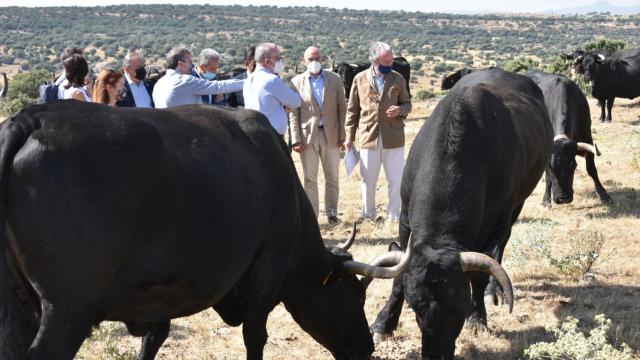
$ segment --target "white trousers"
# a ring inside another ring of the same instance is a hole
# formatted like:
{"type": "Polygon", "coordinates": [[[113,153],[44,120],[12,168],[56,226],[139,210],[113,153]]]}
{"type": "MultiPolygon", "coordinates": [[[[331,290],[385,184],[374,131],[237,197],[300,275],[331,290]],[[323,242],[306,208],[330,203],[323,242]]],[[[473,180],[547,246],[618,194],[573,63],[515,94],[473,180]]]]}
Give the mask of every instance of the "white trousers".
{"type": "Polygon", "coordinates": [[[386,177],[388,184],[388,196],[389,202],[387,208],[387,218],[390,219],[398,220],[400,216],[400,209],[401,205],[400,190],[401,181],[404,165],[404,147],[388,149],[383,148],[380,137],[378,137],[376,148],[372,150],[364,149],[360,149],[360,171],[362,179],[362,186],[363,216],[372,219],[376,219],[376,206],[375,197],[376,187],[381,165],[384,167],[386,177]]]}

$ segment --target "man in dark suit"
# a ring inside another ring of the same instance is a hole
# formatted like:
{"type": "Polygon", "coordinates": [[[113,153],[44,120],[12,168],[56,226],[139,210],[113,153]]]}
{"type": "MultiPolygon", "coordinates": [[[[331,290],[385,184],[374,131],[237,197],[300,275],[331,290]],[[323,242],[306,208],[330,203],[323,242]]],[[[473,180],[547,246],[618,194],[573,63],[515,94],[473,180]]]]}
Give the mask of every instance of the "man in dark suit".
{"type": "Polygon", "coordinates": [[[152,96],[153,87],[151,83],[145,79],[146,75],[145,62],[143,57],[139,53],[132,52],[125,56],[123,67],[125,79],[126,96],[117,102],[115,106],[122,107],[137,107],[150,108],[154,107],[152,96]]]}
{"type": "MultiPolygon", "coordinates": [[[[205,48],[200,52],[198,63],[192,70],[192,76],[211,81],[216,80],[218,71],[220,66],[220,54],[213,49],[205,48]]],[[[202,95],[202,102],[203,104],[227,106],[224,94],[219,94],[215,95],[202,95]]]]}

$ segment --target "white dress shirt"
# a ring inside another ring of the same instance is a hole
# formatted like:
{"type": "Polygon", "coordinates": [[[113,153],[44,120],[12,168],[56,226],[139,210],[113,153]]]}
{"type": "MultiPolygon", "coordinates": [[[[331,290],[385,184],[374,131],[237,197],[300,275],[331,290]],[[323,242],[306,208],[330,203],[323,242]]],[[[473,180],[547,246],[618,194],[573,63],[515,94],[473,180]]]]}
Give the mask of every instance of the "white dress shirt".
{"type": "Polygon", "coordinates": [[[190,74],[180,74],[173,69],[168,69],[166,73],[156,84],[153,91],[153,100],[156,108],[164,108],[192,104],[202,104],[201,96],[203,95],[228,93],[238,91],[242,89],[245,80],[235,80],[211,81],[195,77],[190,74]]]}
{"type": "Polygon", "coordinates": [[[136,107],[141,108],[152,108],[151,98],[143,81],[141,81],[137,84],[130,78],[128,73],[125,72],[125,77],[134,100],[136,107]]]}
{"type": "Polygon", "coordinates": [[[285,111],[284,106],[294,109],[299,107],[301,103],[301,99],[298,93],[289,88],[278,76],[260,65],[257,65],[255,71],[249,76],[245,82],[243,90],[243,95],[246,109],[252,109],[260,112],[266,116],[271,124],[278,133],[282,135],[286,132],[288,125],[288,117],[285,111]]]}

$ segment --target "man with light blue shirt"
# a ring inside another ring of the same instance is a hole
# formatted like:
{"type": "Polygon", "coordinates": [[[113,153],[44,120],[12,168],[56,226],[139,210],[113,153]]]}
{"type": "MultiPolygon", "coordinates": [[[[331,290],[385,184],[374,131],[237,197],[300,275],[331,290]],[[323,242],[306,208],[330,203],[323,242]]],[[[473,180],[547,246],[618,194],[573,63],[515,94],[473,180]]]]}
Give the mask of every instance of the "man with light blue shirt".
{"type": "Polygon", "coordinates": [[[280,135],[284,136],[288,126],[288,119],[285,108],[289,111],[298,108],[301,103],[300,95],[291,89],[279,78],[277,74],[284,70],[284,64],[280,55],[280,51],[274,43],[265,43],[257,46],[255,52],[256,68],[254,72],[246,79],[243,90],[243,95],[246,109],[251,109],[259,111],[266,116],[273,127],[280,135]]]}
{"type": "Polygon", "coordinates": [[[228,93],[238,91],[243,88],[244,80],[211,81],[195,77],[191,75],[193,65],[191,52],[183,48],[173,48],[167,56],[168,69],[166,73],[155,85],[153,92],[153,98],[156,108],[164,108],[192,104],[202,104],[202,95],[212,95],[228,93]]]}

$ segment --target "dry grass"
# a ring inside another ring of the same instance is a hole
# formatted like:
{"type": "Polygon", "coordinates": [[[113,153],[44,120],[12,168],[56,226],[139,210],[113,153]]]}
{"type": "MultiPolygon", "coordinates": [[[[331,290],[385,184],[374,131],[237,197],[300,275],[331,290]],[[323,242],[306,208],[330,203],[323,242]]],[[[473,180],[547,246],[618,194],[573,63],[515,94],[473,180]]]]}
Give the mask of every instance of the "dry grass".
{"type": "MultiPolygon", "coordinates": [[[[522,356],[524,348],[533,343],[550,339],[543,327],[571,315],[590,325],[595,314],[604,313],[613,320],[612,338],[616,343],[625,342],[637,351],[640,347],[640,250],[640,162],[640,107],[622,101],[614,109],[614,122],[610,124],[593,123],[594,136],[603,154],[596,160],[601,179],[615,201],[611,206],[601,205],[594,192],[593,185],[584,168],[584,161],[579,160],[575,181],[575,200],[572,204],[544,210],[539,207],[543,192],[542,181],[525,205],[519,221],[514,227],[512,240],[525,240],[537,231],[544,231],[554,248],[563,249],[563,239],[574,230],[586,228],[598,230],[605,235],[604,253],[609,255],[596,261],[589,278],[573,278],[560,275],[541,258],[532,257],[523,263],[516,263],[511,255],[513,244],[507,247],[505,266],[514,281],[515,297],[514,313],[509,314],[505,307],[488,307],[490,332],[476,335],[464,329],[457,342],[457,357],[467,359],[516,359],[522,356]]],[[[240,328],[229,328],[211,309],[193,316],[174,320],[169,338],[158,355],[158,359],[243,359],[245,355],[240,328]]],[[[270,314],[268,325],[269,338],[265,351],[266,359],[330,359],[330,355],[297,326],[281,305],[270,314]]],[[[380,359],[420,359],[420,334],[411,311],[406,307],[394,338],[379,345],[375,355],[380,359]]],[[[348,179],[343,175],[341,181],[340,214],[343,223],[336,227],[329,227],[321,215],[320,220],[324,238],[329,242],[346,239],[350,225],[360,213],[360,184],[357,178],[348,179]]],[[[359,229],[358,240],[352,249],[357,260],[368,261],[384,251],[388,243],[396,237],[397,230],[366,222],[359,229]]],[[[117,325],[112,332],[113,341],[110,352],[104,339],[87,340],[76,358],[81,359],[118,359],[117,352],[139,347],[140,340],[129,336],[123,326],[117,325]]],[[[376,280],[369,289],[366,307],[367,318],[372,321],[388,297],[391,281],[376,280]]],[[[410,144],[435,103],[418,104],[406,128],[410,144]]],[[[378,203],[386,204],[386,183],[382,172],[377,193],[378,203]]],[[[593,115],[597,113],[594,100],[590,100],[593,115]]],[[[298,157],[294,157],[300,172],[298,157]]],[[[380,206],[380,213],[384,213],[384,206],[380,206]]]]}

